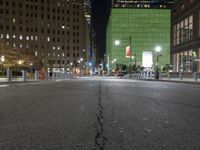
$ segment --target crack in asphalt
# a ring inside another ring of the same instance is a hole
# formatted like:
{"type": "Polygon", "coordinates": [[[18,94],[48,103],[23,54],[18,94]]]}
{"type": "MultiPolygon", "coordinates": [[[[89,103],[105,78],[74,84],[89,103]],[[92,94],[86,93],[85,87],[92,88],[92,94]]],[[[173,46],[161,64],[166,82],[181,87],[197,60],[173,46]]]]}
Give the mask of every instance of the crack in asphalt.
{"type": "Polygon", "coordinates": [[[99,83],[98,89],[97,100],[98,98],[97,107],[97,115],[96,113],[97,121],[95,123],[96,134],[95,138],[95,142],[93,150],[104,150],[105,148],[105,144],[107,140],[107,138],[103,135],[104,133],[104,126],[103,119],[104,121],[103,110],[104,108],[102,104],[103,100],[103,93],[101,85],[101,83],[99,83]]]}

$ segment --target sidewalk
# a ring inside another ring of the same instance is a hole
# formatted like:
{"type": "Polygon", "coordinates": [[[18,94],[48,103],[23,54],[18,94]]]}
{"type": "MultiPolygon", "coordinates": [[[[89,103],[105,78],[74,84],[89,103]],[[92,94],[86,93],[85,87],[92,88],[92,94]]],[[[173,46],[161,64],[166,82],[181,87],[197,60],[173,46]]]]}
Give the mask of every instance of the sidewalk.
{"type": "Polygon", "coordinates": [[[7,78],[0,78],[0,84],[14,83],[27,82],[36,81],[32,79],[28,79],[25,81],[23,81],[22,78],[12,78],[12,81],[10,82],[8,82],[7,78]]]}
{"type": "Polygon", "coordinates": [[[197,81],[194,80],[194,78],[183,78],[181,81],[180,78],[169,78],[171,79],[165,78],[163,78],[158,80],[156,79],[142,79],[140,80],[154,81],[166,82],[170,82],[185,83],[200,84],[200,79],[197,79],[197,81]]]}

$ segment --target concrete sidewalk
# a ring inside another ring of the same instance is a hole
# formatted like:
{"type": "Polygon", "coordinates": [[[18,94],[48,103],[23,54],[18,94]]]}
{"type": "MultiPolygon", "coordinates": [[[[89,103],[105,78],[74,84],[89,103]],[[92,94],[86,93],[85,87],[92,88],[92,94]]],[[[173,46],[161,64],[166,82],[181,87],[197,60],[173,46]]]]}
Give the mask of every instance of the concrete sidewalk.
{"type": "Polygon", "coordinates": [[[163,78],[158,80],[156,79],[141,79],[143,80],[150,81],[154,81],[167,82],[171,82],[184,83],[199,84],[200,84],[200,79],[197,79],[197,81],[194,80],[194,78],[183,78],[181,81],[180,78],[169,78],[171,79],[165,78],[163,78]]]}

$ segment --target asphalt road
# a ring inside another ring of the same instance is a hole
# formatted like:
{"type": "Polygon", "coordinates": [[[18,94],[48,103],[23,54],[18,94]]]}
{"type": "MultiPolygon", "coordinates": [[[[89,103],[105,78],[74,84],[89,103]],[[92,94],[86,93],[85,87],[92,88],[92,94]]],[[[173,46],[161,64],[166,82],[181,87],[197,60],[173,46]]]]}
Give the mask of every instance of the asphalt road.
{"type": "Polygon", "coordinates": [[[133,81],[116,79],[106,80],[86,80],[77,79],[67,81],[18,83],[7,85],[0,84],[0,150],[200,150],[200,85],[146,81],[133,81]]]}

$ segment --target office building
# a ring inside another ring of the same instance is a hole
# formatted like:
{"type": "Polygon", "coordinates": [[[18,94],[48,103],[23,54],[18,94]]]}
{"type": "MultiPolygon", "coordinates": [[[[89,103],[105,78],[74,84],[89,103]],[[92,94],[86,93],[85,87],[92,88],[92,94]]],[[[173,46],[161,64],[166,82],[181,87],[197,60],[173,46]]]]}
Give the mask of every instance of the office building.
{"type": "Polygon", "coordinates": [[[177,0],[173,7],[172,8],[172,12],[171,43],[171,63],[173,66],[173,71],[176,72],[200,72],[200,19],[200,1],[198,0],[177,0]]]}
{"type": "Polygon", "coordinates": [[[40,58],[44,68],[53,68],[54,71],[68,69],[73,66],[77,66],[78,60],[81,58],[83,58],[85,62],[87,58],[87,50],[89,46],[89,31],[87,22],[84,15],[83,8],[83,1],[79,0],[12,0],[0,0],[0,38],[4,39],[6,43],[15,48],[23,50],[24,52],[34,54],[40,58]]]}
{"type": "Polygon", "coordinates": [[[116,67],[116,64],[129,66],[134,65],[138,66],[139,65],[149,69],[153,69],[157,65],[163,67],[170,62],[170,27],[171,15],[170,10],[172,2],[166,2],[160,3],[153,1],[137,1],[133,0],[131,1],[125,0],[127,1],[113,0],[113,5],[107,29],[107,53],[108,61],[110,68],[116,67]],[[161,48],[160,53],[156,52],[156,46],[161,48]]]}

